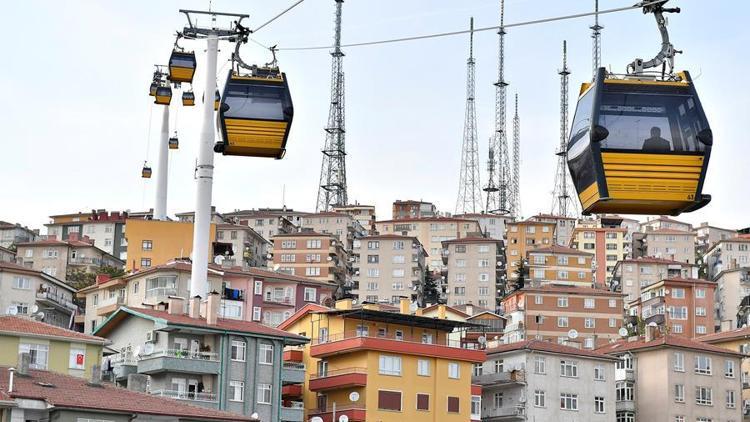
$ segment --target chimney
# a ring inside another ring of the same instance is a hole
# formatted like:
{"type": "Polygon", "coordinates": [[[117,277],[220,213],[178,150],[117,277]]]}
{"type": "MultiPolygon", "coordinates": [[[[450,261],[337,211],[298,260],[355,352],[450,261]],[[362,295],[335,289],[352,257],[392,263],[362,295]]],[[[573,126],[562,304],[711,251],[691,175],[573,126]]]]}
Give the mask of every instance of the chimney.
{"type": "Polygon", "coordinates": [[[423,316],[423,308],[420,308],[418,307],[415,312],[415,315],[418,316],[423,316]]]}
{"type": "Polygon", "coordinates": [[[197,296],[192,297],[189,302],[188,311],[189,317],[195,319],[200,318],[200,306],[201,298],[199,295],[195,295],[197,296]]]}
{"type": "Polygon", "coordinates": [[[473,316],[474,312],[473,305],[471,304],[467,304],[465,308],[466,312],[465,313],[471,316],[473,316]]]}
{"type": "Polygon", "coordinates": [[[217,323],[219,308],[221,297],[217,292],[213,291],[208,294],[206,314],[206,320],[209,325],[216,325],[217,323]]]}
{"type": "Polygon", "coordinates": [[[181,315],[184,311],[184,299],[181,297],[169,296],[167,300],[167,310],[170,315],[181,315]]]}
{"type": "Polygon", "coordinates": [[[340,310],[351,310],[353,306],[353,300],[351,299],[342,299],[335,302],[335,309],[340,310]]]}
{"type": "Polygon", "coordinates": [[[9,374],[8,389],[7,393],[13,393],[14,385],[14,378],[15,368],[9,368],[8,370],[9,374]]]}
{"type": "Polygon", "coordinates": [[[79,239],[79,233],[77,232],[69,232],[68,235],[68,241],[78,241],[79,239]]]}
{"type": "Polygon", "coordinates": [[[655,338],[655,334],[656,326],[650,325],[646,325],[645,328],[645,342],[650,342],[654,340],[655,338]]]}
{"type": "Polygon", "coordinates": [[[18,364],[17,371],[19,376],[29,376],[29,370],[31,358],[29,353],[19,353],[18,364]]]}
{"type": "Polygon", "coordinates": [[[447,317],[446,310],[446,306],[445,304],[442,304],[438,305],[438,319],[446,319],[447,317]]]}
{"type": "Polygon", "coordinates": [[[407,315],[411,314],[410,309],[410,299],[405,297],[401,297],[400,299],[399,306],[399,311],[401,314],[405,314],[407,315]]]}
{"type": "Polygon", "coordinates": [[[127,378],[127,389],[133,391],[145,393],[147,392],[147,385],[149,376],[144,374],[130,373],[127,378]]]}
{"type": "Polygon", "coordinates": [[[91,378],[89,383],[87,384],[90,386],[101,386],[101,381],[102,377],[101,368],[99,365],[93,365],[91,369],[91,378]]]}

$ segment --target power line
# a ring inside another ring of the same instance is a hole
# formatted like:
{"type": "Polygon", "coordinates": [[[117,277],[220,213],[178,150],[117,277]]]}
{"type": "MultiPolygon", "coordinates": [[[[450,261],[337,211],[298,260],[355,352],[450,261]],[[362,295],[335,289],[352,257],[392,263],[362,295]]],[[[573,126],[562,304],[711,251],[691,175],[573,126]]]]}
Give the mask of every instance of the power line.
{"type": "Polygon", "coordinates": [[[250,32],[254,33],[258,31],[264,27],[268,25],[285,14],[298,5],[304,1],[305,0],[298,0],[298,1],[272,18],[250,32]]]}
{"type": "MultiPolygon", "coordinates": [[[[645,2],[631,6],[602,10],[595,12],[588,12],[534,20],[526,21],[504,25],[505,29],[509,28],[533,25],[580,18],[584,17],[614,13],[636,9],[640,9],[652,5],[666,2],[668,0],[656,0],[649,2],[645,2]]],[[[454,31],[406,37],[346,44],[342,44],[339,48],[345,48],[376,45],[419,40],[459,35],[472,32],[472,30],[459,30],[454,31]]],[[[292,51],[317,50],[327,50],[335,47],[328,45],[324,46],[292,47],[280,48],[277,50],[292,51]]],[[[473,32],[478,32],[500,30],[501,26],[491,26],[474,29],[473,32]]]]}

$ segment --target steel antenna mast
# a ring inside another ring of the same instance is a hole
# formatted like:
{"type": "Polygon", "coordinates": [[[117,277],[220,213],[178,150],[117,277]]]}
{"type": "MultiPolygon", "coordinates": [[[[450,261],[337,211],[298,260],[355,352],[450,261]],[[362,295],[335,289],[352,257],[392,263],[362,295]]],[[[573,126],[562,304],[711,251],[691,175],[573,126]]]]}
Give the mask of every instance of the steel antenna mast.
{"type": "Polygon", "coordinates": [[[348,204],[346,174],[345,123],[345,102],[343,62],[344,54],[341,49],[341,37],[342,5],[344,0],[334,0],[336,4],[335,21],[334,50],[330,53],[332,57],[331,82],[331,96],[328,121],[325,131],[326,135],[325,144],[322,151],[323,157],[320,176],[320,180],[316,206],[316,212],[329,211],[334,205],[341,206],[348,204]]]}
{"type": "Polygon", "coordinates": [[[594,16],[595,18],[594,25],[590,26],[590,28],[592,31],[592,60],[593,74],[592,78],[595,77],[598,70],[601,66],[601,31],[604,27],[599,24],[599,0],[595,0],[595,12],[594,16]]]}
{"type": "Polygon", "coordinates": [[[515,97],[515,105],[513,121],[513,172],[512,179],[513,183],[511,207],[511,214],[519,218],[521,215],[521,201],[520,178],[520,165],[521,161],[520,154],[520,120],[518,112],[518,95],[516,92],[515,97]]]}
{"type": "Polygon", "coordinates": [[[482,201],[477,134],[475,102],[475,60],[473,54],[473,16],[470,21],[470,35],[469,56],[467,60],[466,101],[465,119],[462,148],[459,188],[455,212],[458,214],[475,213],[482,211],[482,201]]]}
{"type": "Polygon", "coordinates": [[[560,99],[560,142],[556,154],[558,159],[553,196],[552,214],[567,217],[573,216],[578,214],[576,202],[569,194],[567,163],[568,116],[569,76],[571,72],[567,66],[567,42],[563,40],[563,66],[558,72],[561,78],[560,99]]]}

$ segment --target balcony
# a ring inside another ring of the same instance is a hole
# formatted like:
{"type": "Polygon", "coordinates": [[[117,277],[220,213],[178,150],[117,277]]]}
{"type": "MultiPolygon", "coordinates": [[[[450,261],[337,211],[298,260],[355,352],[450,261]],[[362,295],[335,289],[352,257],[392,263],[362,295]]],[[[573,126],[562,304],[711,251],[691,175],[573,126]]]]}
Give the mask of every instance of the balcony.
{"type": "Polygon", "coordinates": [[[190,401],[196,404],[206,403],[210,404],[214,404],[218,403],[217,395],[214,393],[181,391],[171,390],[156,390],[151,392],[151,394],[159,396],[166,397],[178,400],[190,401]]]}
{"type": "Polygon", "coordinates": [[[283,360],[287,362],[302,362],[303,360],[303,351],[301,350],[285,350],[283,353],[283,360]]]}
{"type": "Polygon", "coordinates": [[[472,376],[472,383],[485,387],[508,387],[525,384],[525,371],[521,370],[508,372],[491,373],[472,376]]]}
{"type": "Polygon", "coordinates": [[[57,293],[53,293],[48,290],[41,290],[36,292],[36,301],[40,303],[45,305],[54,307],[65,311],[70,312],[77,309],[77,305],[70,300],[61,295],[57,293]]]}
{"type": "Polygon", "coordinates": [[[228,300],[243,301],[244,301],[244,290],[236,289],[224,288],[223,294],[222,295],[222,299],[228,300]]]}
{"type": "Polygon", "coordinates": [[[491,408],[483,409],[482,414],[482,420],[491,422],[510,421],[522,421],[526,420],[526,408],[522,405],[516,405],[514,406],[507,406],[496,408],[491,408]]]}
{"type": "Polygon", "coordinates": [[[114,378],[119,381],[122,380],[126,380],[129,374],[137,373],[137,363],[132,353],[119,353],[110,356],[109,358],[112,365],[114,378]]]}
{"type": "Polygon", "coordinates": [[[101,266],[101,258],[78,257],[72,257],[68,259],[68,265],[88,265],[101,266]]]}
{"type": "MultiPolygon", "coordinates": [[[[336,410],[336,421],[340,420],[341,415],[345,415],[348,417],[348,421],[353,422],[366,422],[366,410],[363,406],[354,404],[349,404],[347,405],[337,405],[336,410]]],[[[320,417],[325,422],[334,422],[333,417],[333,407],[332,405],[322,409],[316,409],[310,410],[308,416],[311,418],[315,416],[320,417]]]]}
{"type": "Polygon", "coordinates": [[[220,365],[219,358],[217,353],[203,352],[194,352],[187,350],[181,350],[170,349],[166,350],[160,350],[143,357],[137,362],[138,373],[151,374],[162,372],[180,372],[198,374],[219,374],[220,370],[220,365]]]}
{"type": "Polygon", "coordinates": [[[121,296],[117,295],[100,301],[96,308],[96,312],[97,316],[107,316],[116,311],[121,306],[125,305],[125,298],[121,296]]]}
{"type": "Polygon", "coordinates": [[[345,368],[341,369],[328,371],[324,374],[315,374],[311,375],[308,388],[311,391],[323,391],[354,387],[364,387],[367,383],[367,368],[345,368]]]}
{"type": "Polygon", "coordinates": [[[470,350],[461,347],[461,341],[453,341],[446,339],[440,343],[430,342],[423,342],[421,337],[417,338],[402,335],[398,337],[380,336],[373,334],[352,331],[328,336],[327,339],[315,339],[310,349],[311,356],[317,358],[323,358],[328,356],[365,350],[370,350],[413,355],[434,357],[479,363],[484,362],[486,355],[483,350],[470,350]]]}
{"type": "Polygon", "coordinates": [[[292,402],[283,403],[281,409],[281,420],[291,422],[304,422],[304,406],[303,402],[294,401],[292,402]]]}
{"type": "Polygon", "coordinates": [[[263,300],[264,304],[279,305],[294,306],[296,305],[294,297],[288,296],[265,296],[263,300]]]}
{"type": "Polygon", "coordinates": [[[282,398],[297,398],[302,396],[302,384],[292,384],[288,385],[282,385],[282,398]]]}
{"type": "Polygon", "coordinates": [[[282,384],[296,384],[304,382],[305,374],[305,365],[301,363],[289,362],[284,362],[282,369],[282,384]]]}
{"type": "Polygon", "coordinates": [[[616,404],[615,409],[616,407],[616,412],[634,412],[636,411],[635,402],[634,400],[629,400],[625,401],[617,401],[616,404]]]}

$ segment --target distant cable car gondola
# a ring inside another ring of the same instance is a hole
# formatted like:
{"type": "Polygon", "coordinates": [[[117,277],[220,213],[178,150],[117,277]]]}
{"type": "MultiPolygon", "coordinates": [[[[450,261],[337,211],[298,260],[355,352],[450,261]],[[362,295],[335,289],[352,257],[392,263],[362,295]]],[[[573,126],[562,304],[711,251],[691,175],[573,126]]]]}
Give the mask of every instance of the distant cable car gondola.
{"type": "Polygon", "coordinates": [[[159,85],[156,81],[155,81],[151,83],[149,91],[149,96],[155,96],[159,85]]]}
{"type": "Polygon", "coordinates": [[[649,11],[655,13],[663,38],[663,50],[655,59],[645,63],[638,59],[629,66],[629,74],[620,78],[608,74],[604,68],[599,69],[593,82],[582,86],[575,115],[571,127],[567,150],[569,169],[581,203],[583,213],[661,214],[676,215],[697,210],[710,202],[711,196],[702,193],[713,140],[712,133],[689,72],[672,73],[674,50],[668,39],[662,12],[678,12],[680,9],[664,9],[662,4],[647,6],[649,11]],[[670,66],[668,74],[660,76],[644,73],[643,69],[661,65],[666,58],[670,66]]]}
{"type": "Polygon", "coordinates": [[[217,89],[215,92],[214,110],[218,112],[219,108],[221,100],[221,96],[219,91],[218,88],[217,89]]]}
{"type": "Polygon", "coordinates": [[[172,89],[168,84],[164,84],[157,87],[155,98],[155,104],[168,105],[170,104],[172,96],[172,89]]]}
{"type": "Polygon", "coordinates": [[[191,91],[184,91],[182,94],[182,102],[183,106],[194,106],[195,104],[195,96],[193,92],[191,91]]]}
{"type": "Polygon", "coordinates": [[[222,139],[215,145],[215,151],[227,155],[281,158],[285,155],[287,141],[293,117],[293,106],[286,76],[276,67],[275,51],[272,47],[274,61],[264,67],[250,66],[241,61],[239,54],[239,41],[233,58],[237,67],[229,71],[227,78],[217,119],[222,139]],[[240,71],[244,68],[248,73],[240,71]]]}
{"type": "Polygon", "coordinates": [[[143,179],[150,179],[152,174],[152,170],[150,166],[148,166],[147,162],[144,162],[141,175],[143,179]]]}
{"type": "Polygon", "coordinates": [[[168,148],[171,149],[175,150],[179,148],[179,141],[177,135],[177,133],[175,133],[174,136],[169,138],[168,141],[168,148]]]}
{"type": "Polygon", "coordinates": [[[194,52],[188,52],[178,45],[178,41],[182,36],[182,34],[178,32],[168,64],[169,80],[175,83],[181,83],[183,82],[192,83],[197,64],[194,52]]]}

